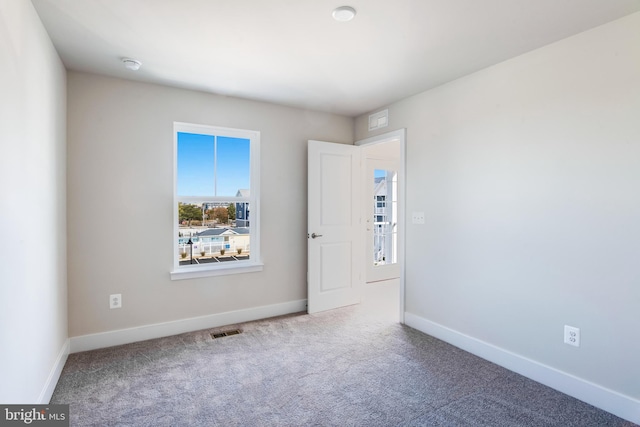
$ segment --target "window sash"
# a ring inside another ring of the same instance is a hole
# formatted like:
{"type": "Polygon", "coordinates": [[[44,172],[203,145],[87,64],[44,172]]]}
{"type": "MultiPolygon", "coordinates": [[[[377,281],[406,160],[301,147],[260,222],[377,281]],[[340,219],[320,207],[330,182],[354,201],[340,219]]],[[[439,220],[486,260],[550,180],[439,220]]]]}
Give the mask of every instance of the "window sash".
{"type": "Polygon", "coordinates": [[[198,204],[212,202],[228,202],[232,203],[241,202],[245,202],[252,203],[252,197],[225,197],[193,196],[176,196],[176,202],[191,204],[198,204]]]}
{"type": "Polygon", "coordinates": [[[173,248],[173,269],[171,273],[172,280],[259,271],[263,270],[260,253],[260,163],[260,133],[256,131],[235,129],[191,124],[180,122],[174,122],[174,185],[173,198],[174,220],[172,244],[173,248]],[[178,162],[178,132],[247,139],[250,141],[249,169],[250,173],[250,197],[219,196],[204,195],[200,196],[181,196],[177,194],[178,162]],[[194,204],[210,202],[249,203],[251,207],[251,216],[249,225],[251,250],[250,259],[231,262],[219,263],[215,265],[208,264],[180,266],[179,261],[178,235],[179,231],[178,203],[194,204]]]}

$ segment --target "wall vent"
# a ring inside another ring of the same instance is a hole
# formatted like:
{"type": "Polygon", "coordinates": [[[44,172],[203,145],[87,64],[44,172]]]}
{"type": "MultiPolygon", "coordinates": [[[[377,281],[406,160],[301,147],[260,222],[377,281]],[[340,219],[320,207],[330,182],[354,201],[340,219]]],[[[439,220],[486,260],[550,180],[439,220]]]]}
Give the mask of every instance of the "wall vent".
{"type": "Polygon", "coordinates": [[[371,131],[382,128],[388,126],[388,109],[387,109],[371,114],[369,117],[369,124],[368,128],[370,132],[371,131]]]}

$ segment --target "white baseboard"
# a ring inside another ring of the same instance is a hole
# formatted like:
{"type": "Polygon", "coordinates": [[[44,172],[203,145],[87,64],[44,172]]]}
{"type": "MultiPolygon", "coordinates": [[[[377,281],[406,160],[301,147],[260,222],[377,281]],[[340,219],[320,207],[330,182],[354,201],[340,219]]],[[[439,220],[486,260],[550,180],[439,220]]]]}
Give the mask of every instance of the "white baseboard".
{"type": "Polygon", "coordinates": [[[306,311],[306,300],[299,300],[289,302],[203,316],[156,324],[73,337],[70,338],[71,346],[71,353],[86,351],[152,339],[237,323],[262,319],[299,312],[306,311]]]}
{"type": "Polygon", "coordinates": [[[70,340],[66,339],[59,353],[43,388],[37,400],[37,404],[48,404],[50,401],[67,359],[70,351],[70,340]]]}
{"type": "Polygon", "coordinates": [[[519,374],[555,389],[636,424],[640,424],[640,401],[559,370],[503,349],[410,313],[405,313],[405,324],[422,332],[437,338],[519,374]]]}

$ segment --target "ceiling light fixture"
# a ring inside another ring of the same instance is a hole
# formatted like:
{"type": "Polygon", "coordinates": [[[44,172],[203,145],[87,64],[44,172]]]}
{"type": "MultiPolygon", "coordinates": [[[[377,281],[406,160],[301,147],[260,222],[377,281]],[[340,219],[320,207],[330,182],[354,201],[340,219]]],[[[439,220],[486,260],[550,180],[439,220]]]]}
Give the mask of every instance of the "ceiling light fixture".
{"type": "Polygon", "coordinates": [[[134,71],[136,71],[140,68],[141,64],[141,62],[137,60],[129,58],[122,58],[122,61],[127,69],[134,71]]]}
{"type": "Polygon", "coordinates": [[[342,6],[333,10],[332,15],[335,20],[341,22],[345,22],[350,21],[354,18],[356,14],[356,10],[352,7],[348,6],[342,6]]]}

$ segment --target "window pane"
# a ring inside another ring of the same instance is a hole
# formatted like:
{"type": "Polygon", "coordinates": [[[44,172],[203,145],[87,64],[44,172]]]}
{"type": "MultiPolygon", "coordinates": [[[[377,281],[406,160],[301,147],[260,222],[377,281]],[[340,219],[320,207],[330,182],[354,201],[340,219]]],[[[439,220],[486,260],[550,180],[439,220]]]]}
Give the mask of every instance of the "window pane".
{"type": "Polygon", "coordinates": [[[178,247],[178,262],[180,266],[230,262],[250,259],[250,226],[238,226],[234,217],[238,203],[231,200],[227,202],[204,202],[200,204],[178,204],[179,218],[178,237],[177,241],[178,247]]]}
{"type": "Polygon", "coordinates": [[[250,187],[250,140],[248,139],[225,137],[218,137],[216,149],[217,165],[217,196],[236,196],[240,190],[248,190],[250,187]]]}
{"type": "Polygon", "coordinates": [[[215,196],[214,169],[214,137],[209,135],[204,135],[178,132],[177,155],[177,192],[179,196],[215,196]]]}
{"type": "Polygon", "coordinates": [[[377,266],[392,264],[397,262],[397,172],[389,170],[382,170],[376,169],[374,172],[374,227],[372,227],[373,239],[373,264],[377,266]]]}
{"type": "Polygon", "coordinates": [[[253,156],[254,150],[259,151],[260,134],[254,131],[231,130],[202,125],[193,125],[185,123],[174,123],[176,163],[174,206],[176,218],[173,231],[174,268],[172,279],[190,278],[210,270],[212,275],[227,274],[237,266],[241,271],[258,266],[260,259],[259,237],[256,232],[259,211],[254,193],[258,193],[259,183],[255,189],[250,188],[252,175],[259,159],[253,156]],[[204,268],[194,268],[200,264],[209,264],[204,268]]]}

